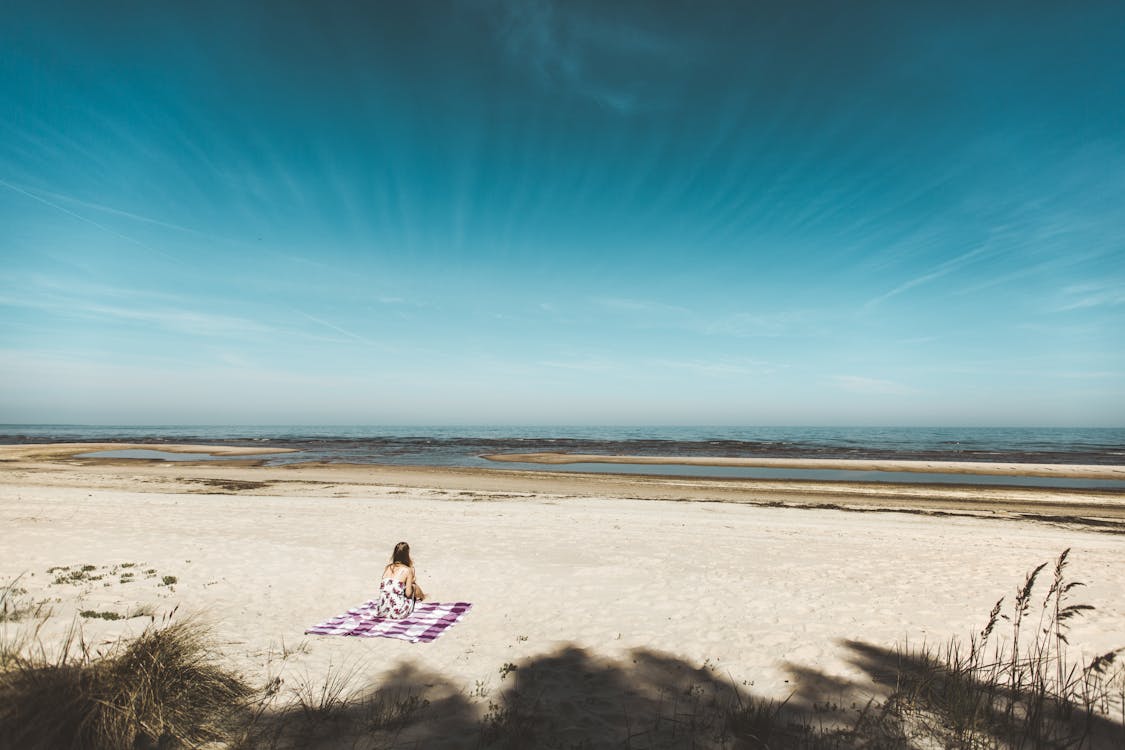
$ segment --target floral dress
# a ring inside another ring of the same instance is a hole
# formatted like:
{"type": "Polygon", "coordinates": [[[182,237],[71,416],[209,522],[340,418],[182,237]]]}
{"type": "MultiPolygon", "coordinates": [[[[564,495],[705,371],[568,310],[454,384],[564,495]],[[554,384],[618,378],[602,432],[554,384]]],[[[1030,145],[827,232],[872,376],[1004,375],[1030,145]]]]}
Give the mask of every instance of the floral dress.
{"type": "Polygon", "coordinates": [[[414,608],[414,599],[406,594],[406,584],[393,578],[384,578],[380,585],[378,603],[376,612],[377,616],[393,619],[402,619],[410,615],[414,608]]]}

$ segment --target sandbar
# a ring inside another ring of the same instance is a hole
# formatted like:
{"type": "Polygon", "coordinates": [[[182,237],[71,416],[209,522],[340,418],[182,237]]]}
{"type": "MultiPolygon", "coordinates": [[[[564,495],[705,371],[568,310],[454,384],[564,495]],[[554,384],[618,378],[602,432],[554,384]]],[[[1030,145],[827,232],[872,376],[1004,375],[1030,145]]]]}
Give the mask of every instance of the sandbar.
{"type": "Polygon", "coordinates": [[[889,460],[746,457],[659,456],[629,456],[543,452],[492,454],[482,457],[497,462],[512,462],[557,465],[585,463],[643,465],[717,466],[827,470],[964,474],[1125,480],[1125,466],[1113,465],[1021,463],[1006,462],[889,460]]]}

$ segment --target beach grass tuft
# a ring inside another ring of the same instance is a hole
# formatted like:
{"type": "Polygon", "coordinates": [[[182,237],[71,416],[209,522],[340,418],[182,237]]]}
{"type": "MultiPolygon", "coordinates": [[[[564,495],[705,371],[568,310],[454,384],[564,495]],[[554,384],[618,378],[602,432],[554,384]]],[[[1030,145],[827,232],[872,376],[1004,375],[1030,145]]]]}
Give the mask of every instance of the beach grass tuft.
{"type": "Polygon", "coordinates": [[[241,678],[224,667],[211,649],[207,628],[192,619],[154,625],[129,642],[120,641],[105,652],[95,651],[83,641],[79,630],[73,626],[53,658],[42,645],[6,651],[0,666],[0,746],[35,750],[53,748],[115,748],[193,746],[223,738],[235,708],[252,695],[252,691],[241,678]]]}

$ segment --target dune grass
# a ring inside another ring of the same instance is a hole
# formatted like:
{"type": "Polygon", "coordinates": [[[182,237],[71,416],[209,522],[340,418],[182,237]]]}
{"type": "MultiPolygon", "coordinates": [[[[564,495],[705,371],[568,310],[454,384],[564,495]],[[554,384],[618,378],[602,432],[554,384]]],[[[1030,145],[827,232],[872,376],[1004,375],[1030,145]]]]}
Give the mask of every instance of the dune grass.
{"type": "Polygon", "coordinates": [[[194,620],[152,625],[132,641],[120,641],[106,652],[93,652],[75,627],[52,657],[42,646],[5,650],[0,661],[0,746],[33,750],[80,748],[115,750],[143,747],[197,746],[205,742],[224,739],[236,708],[254,694],[249,685],[223,667],[211,647],[207,629],[194,620]]]}

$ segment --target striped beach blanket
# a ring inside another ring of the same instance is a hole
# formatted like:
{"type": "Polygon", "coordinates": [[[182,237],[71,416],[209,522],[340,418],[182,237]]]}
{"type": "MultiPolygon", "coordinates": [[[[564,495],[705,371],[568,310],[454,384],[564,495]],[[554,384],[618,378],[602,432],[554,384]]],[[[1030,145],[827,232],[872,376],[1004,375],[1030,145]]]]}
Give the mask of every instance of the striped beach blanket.
{"type": "Polygon", "coordinates": [[[472,607],[471,603],[463,602],[446,603],[426,602],[417,603],[411,616],[398,620],[378,617],[374,614],[377,606],[377,600],[370,600],[342,615],[330,619],[306,630],[306,634],[327,635],[341,635],[363,637],[385,637],[425,643],[431,642],[464,617],[472,607]]]}

